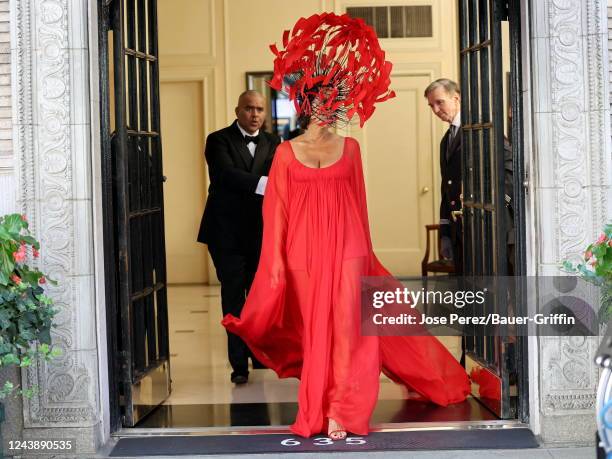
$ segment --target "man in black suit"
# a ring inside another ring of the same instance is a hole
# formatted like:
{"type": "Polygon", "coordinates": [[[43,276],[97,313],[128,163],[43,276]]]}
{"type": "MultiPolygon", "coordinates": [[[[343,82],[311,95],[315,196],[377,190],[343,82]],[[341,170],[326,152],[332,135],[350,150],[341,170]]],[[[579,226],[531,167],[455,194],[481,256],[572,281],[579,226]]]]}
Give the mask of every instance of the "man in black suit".
{"type": "Polygon", "coordinates": [[[440,145],[441,194],[440,213],[440,224],[441,254],[444,258],[453,259],[455,267],[455,273],[460,276],[463,272],[463,259],[462,226],[460,217],[453,221],[451,212],[461,210],[462,176],[462,158],[461,111],[460,107],[461,101],[459,86],[454,81],[442,78],[433,82],[425,89],[425,96],[434,114],[443,121],[449,123],[449,128],[442,139],[440,145]]]}
{"type": "MultiPolygon", "coordinates": [[[[197,241],[207,244],[221,285],[222,310],[224,315],[229,314],[239,317],[258,264],[263,229],[262,214],[262,201],[274,152],[279,142],[277,138],[261,130],[265,117],[265,99],[258,91],[246,91],[240,95],[235,112],[237,118],[230,126],[210,134],[207,138],[205,152],[210,180],[209,192],[197,241]]],[[[248,361],[249,355],[255,367],[262,365],[254,359],[245,343],[237,336],[228,332],[228,357],[232,367],[231,382],[242,385],[248,381],[248,361]]]]}

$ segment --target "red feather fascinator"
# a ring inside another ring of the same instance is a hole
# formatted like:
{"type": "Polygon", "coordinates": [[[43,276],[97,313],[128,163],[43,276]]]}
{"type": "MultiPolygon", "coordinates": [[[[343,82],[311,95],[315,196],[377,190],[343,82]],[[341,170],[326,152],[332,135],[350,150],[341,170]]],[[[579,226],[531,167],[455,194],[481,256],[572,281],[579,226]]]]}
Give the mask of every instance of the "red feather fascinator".
{"type": "Polygon", "coordinates": [[[286,91],[294,104],[299,116],[313,117],[325,125],[336,125],[348,123],[356,112],[359,117],[361,128],[375,110],[374,104],[396,96],[389,88],[392,63],[385,60],[385,52],[381,49],[375,31],[360,18],[352,18],[346,14],[323,13],[299,19],[291,31],[287,30],[283,35],[283,50],[279,51],[275,43],[269,47],[276,56],[274,63],[274,75],[269,84],[273,89],[286,91]]]}

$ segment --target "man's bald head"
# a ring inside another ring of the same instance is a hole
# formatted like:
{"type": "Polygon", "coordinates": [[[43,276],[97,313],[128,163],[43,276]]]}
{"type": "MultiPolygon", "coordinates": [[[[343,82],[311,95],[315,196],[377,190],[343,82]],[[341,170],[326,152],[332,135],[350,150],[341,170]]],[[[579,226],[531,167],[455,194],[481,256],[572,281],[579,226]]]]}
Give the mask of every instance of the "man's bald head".
{"type": "Polygon", "coordinates": [[[256,90],[245,90],[239,95],[238,102],[238,106],[243,102],[245,97],[249,97],[249,96],[253,97],[257,97],[261,98],[265,103],[265,98],[262,93],[256,90]]]}
{"type": "Polygon", "coordinates": [[[250,134],[252,134],[259,130],[265,119],[265,98],[261,93],[255,90],[247,90],[240,94],[237,105],[235,109],[235,113],[239,124],[242,128],[250,134]]]}

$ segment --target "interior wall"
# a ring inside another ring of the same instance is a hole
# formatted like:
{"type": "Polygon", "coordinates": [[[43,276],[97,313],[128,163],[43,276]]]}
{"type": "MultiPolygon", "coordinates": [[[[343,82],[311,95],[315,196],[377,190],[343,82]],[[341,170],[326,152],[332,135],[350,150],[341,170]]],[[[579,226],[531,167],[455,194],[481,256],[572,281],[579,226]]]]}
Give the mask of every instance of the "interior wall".
{"type": "Polygon", "coordinates": [[[160,103],[163,108],[161,115],[161,123],[164,128],[162,139],[163,145],[163,162],[164,174],[167,178],[164,187],[164,209],[166,225],[166,243],[167,278],[169,284],[199,284],[208,282],[208,277],[205,246],[195,240],[194,235],[199,227],[206,194],[204,177],[205,163],[202,153],[203,139],[202,87],[200,82],[191,81],[183,82],[161,82],[160,89],[160,103]]]}
{"type": "Polygon", "coordinates": [[[225,23],[227,28],[225,36],[226,42],[227,79],[229,88],[227,106],[229,117],[226,122],[232,122],[234,109],[239,94],[246,89],[245,84],[245,73],[255,71],[272,71],[273,55],[269,48],[269,44],[276,43],[282,47],[282,32],[291,28],[299,17],[307,17],[322,11],[322,2],[318,0],[305,0],[288,2],[284,0],[225,0],[226,9],[225,23]]]}
{"type": "Polygon", "coordinates": [[[438,216],[434,210],[433,173],[434,153],[430,109],[423,101],[423,92],[431,80],[430,75],[416,72],[397,73],[393,79],[393,86],[397,97],[380,105],[376,113],[366,124],[361,132],[361,144],[368,191],[368,207],[373,244],[377,255],[386,268],[395,275],[404,276],[420,275],[424,246],[424,225],[437,221],[438,216]]]}
{"type": "Polygon", "coordinates": [[[368,205],[374,250],[381,261],[395,276],[420,276],[420,262],[425,251],[426,235],[424,225],[438,223],[440,194],[439,143],[448,126],[432,114],[423,93],[428,83],[438,78],[445,77],[458,81],[458,19],[455,2],[447,0],[331,0],[325,2],[328,8],[340,14],[348,7],[384,5],[432,5],[432,37],[380,39],[380,43],[386,54],[386,58],[393,63],[391,86],[397,92],[397,97],[380,104],[370,121],[361,130],[355,122],[345,131],[360,140],[368,195],[368,205]]]}
{"type": "Polygon", "coordinates": [[[192,283],[217,283],[215,271],[205,245],[195,242],[207,194],[208,178],[203,153],[204,140],[207,134],[223,126],[226,118],[225,101],[223,0],[158,0],[158,34],[159,44],[162,132],[164,172],[168,179],[165,185],[166,241],[169,283],[179,284],[192,283]]]}
{"type": "MultiPolygon", "coordinates": [[[[228,125],[234,118],[234,109],[239,94],[246,89],[245,72],[272,71],[273,56],[268,45],[281,42],[283,30],[291,29],[297,18],[324,11],[344,12],[348,6],[432,5],[433,33],[432,38],[381,39],[381,45],[394,65],[391,87],[398,85],[398,97],[382,104],[364,130],[354,124],[341,133],[356,137],[361,142],[374,247],[382,262],[396,275],[420,275],[420,259],[425,249],[425,224],[437,222],[439,202],[439,142],[448,126],[432,116],[422,92],[428,82],[441,77],[458,78],[457,21],[455,2],[447,0],[307,0],[289,3],[279,0],[182,0],[178,3],[170,0],[159,0],[159,26],[161,81],[206,80],[203,89],[203,136],[228,125]],[[406,132],[415,132],[415,137],[406,136],[406,132]]],[[[197,171],[206,184],[207,172],[197,171]]],[[[213,278],[214,269],[209,261],[209,275],[213,278]]]]}

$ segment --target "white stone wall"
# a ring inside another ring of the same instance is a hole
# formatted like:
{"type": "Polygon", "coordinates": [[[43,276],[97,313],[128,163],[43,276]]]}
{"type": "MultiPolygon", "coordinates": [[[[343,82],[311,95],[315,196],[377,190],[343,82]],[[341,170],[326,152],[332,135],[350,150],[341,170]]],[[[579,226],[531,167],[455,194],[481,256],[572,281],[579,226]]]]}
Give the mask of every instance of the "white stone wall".
{"type": "MultiPolygon", "coordinates": [[[[608,6],[607,10],[608,22],[607,26],[608,32],[608,60],[609,64],[608,69],[608,76],[609,100],[611,111],[610,118],[611,132],[612,130],[612,0],[608,0],[608,6]]],[[[608,197],[607,208],[608,221],[612,218],[612,178],[608,179],[607,195],[608,197]]],[[[611,165],[608,171],[608,177],[612,177],[612,169],[611,165]]],[[[612,145],[608,151],[608,155],[612,158],[612,145]]],[[[610,143],[612,144],[612,137],[610,143]]]]}
{"type": "Polygon", "coordinates": [[[105,389],[99,386],[98,343],[96,333],[96,299],[94,257],[91,128],[90,100],[99,89],[90,87],[89,60],[88,5],[95,9],[97,3],[84,0],[10,0],[13,55],[12,70],[15,113],[13,137],[14,163],[18,210],[27,214],[31,229],[41,243],[40,268],[57,282],[57,286],[49,286],[49,292],[59,310],[52,333],[54,345],[61,349],[62,355],[48,364],[40,363],[21,372],[24,387],[39,386],[39,391],[32,399],[24,399],[23,414],[23,439],[76,438],[78,457],[90,457],[102,440],[102,417],[99,396],[105,389]]]}
{"type": "MultiPolygon", "coordinates": [[[[532,137],[530,141],[530,210],[534,215],[534,224],[527,229],[534,251],[530,254],[538,276],[558,275],[560,263],[566,259],[578,259],[588,243],[594,240],[605,222],[609,220],[611,158],[610,153],[610,121],[607,0],[539,0],[531,3],[530,47],[531,51],[531,99],[532,137]]],[[[593,361],[599,341],[598,337],[540,337],[536,349],[532,349],[529,359],[537,352],[539,405],[538,410],[540,433],[546,443],[578,444],[592,442],[595,429],[595,395],[599,372],[593,361]]]]}
{"type": "Polygon", "coordinates": [[[13,171],[12,118],[11,89],[11,46],[9,20],[9,0],[0,0],[0,215],[14,211],[16,198],[13,171]]]}

